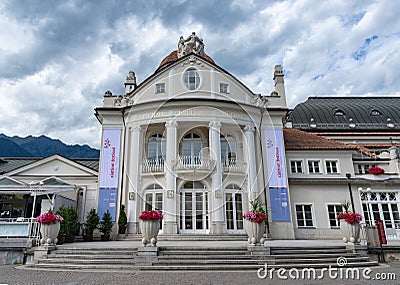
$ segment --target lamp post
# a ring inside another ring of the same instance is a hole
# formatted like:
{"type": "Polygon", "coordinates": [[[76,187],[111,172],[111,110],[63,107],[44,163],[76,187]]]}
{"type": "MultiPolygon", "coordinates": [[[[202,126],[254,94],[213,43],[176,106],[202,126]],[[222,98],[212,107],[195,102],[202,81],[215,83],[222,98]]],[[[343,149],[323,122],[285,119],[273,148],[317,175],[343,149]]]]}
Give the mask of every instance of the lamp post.
{"type": "Polygon", "coordinates": [[[346,173],[346,177],[348,180],[348,187],[350,198],[351,203],[353,212],[355,212],[354,201],[351,187],[350,178],[351,180],[351,175],[350,173],[346,173]]]}
{"type": "Polygon", "coordinates": [[[37,186],[33,181],[29,184],[30,188],[30,192],[33,193],[34,197],[33,199],[32,214],[31,218],[33,219],[34,218],[35,208],[37,192],[40,191],[44,190],[43,189],[44,184],[41,180],[37,186]]]}

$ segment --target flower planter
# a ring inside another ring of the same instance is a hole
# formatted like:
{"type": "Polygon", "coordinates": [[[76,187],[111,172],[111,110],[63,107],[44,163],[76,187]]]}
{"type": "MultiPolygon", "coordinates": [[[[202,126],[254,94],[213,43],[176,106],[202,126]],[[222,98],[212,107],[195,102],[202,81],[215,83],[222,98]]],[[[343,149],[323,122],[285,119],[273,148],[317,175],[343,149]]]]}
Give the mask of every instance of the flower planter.
{"type": "Polygon", "coordinates": [[[125,234],[126,230],[126,226],[119,226],[118,231],[119,234],[125,234]]]}
{"type": "Polygon", "coordinates": [[[246,232],[248,236],[248,244],[251,245],[261,245],[265,242],[263,237],[265,230],[265,224],[264,222],[258,223],[252,222],[248,220],[244,219],[244,225],[246,232]]]}
{"type": "Polygon", "coordinates": [[[105,234],[101,235],[101,241],[109,241],[110,239],[110,234],[105,234]]]}
{"type": "Polygon", "coordinates": [[[66,235],[65,239],[65,243],[73,243],[75,239],[75,236],[73,235],[66,235]]]}
{"type": "Polygon", "coordinates": [[[156,246],[157,242],[157,238],[160,227],[160,220],[156,219],[158,220],[141,220],[140,223],[140,227],[142,235],[142,242],[144,246],[156,246]]]}
{"type": "Polygon", "coordinates": [[[60,245],[64,244],[66,235],[58,235],[57,239],[58,239],[57,243],[55,244],[60,245]]]}
{"type": "Polygon", "coordinates": [[[85,242],[89,242],[93,240],[93,234],[85,234],[84,236],[83,234],[83,239],[85,242]]]}
{"type": "Polygon", "coordinates": [[[360,232],[361,228],[359,223],[358,222],[351,224],[343,220],[340,220],[340,227],[343,237],[343,241],[346,243],[350,243],[359,244],[361,240],[360,237],[360,232]]]}
{"type": "Polygon", "coordinates": [[[57,238],[60,228],[60,223],[58,220],[56,223],[52,224],[41,224],[40,229],[41,237],[40,244],[43,246],[51,246],[56,244],[57,242],[57,238]]]}

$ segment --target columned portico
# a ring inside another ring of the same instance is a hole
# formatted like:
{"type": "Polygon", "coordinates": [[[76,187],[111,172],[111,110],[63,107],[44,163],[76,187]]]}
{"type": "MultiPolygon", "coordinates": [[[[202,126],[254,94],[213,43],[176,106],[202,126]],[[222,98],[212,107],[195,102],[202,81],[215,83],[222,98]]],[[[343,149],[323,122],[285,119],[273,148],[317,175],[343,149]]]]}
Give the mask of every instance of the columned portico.
{"type": "Polygon", "coordinates": [[[256,198],[258,193],[257,172],[256,166],[255,151],[254,134],[255,130],[254,125],[246,125],[243,129],[243,146],[245,162],[247,163],[247,169],[248,173],[247,177],[249,201],[250,201],[256,198]]]}
{"type": "Polygon", "coordinates": [[[222,181],[222,174],[221,151],[220,133],[221,123],[218,121],[211,121],[209,124],[209,131],[210,153],[211,159],[215,161],[215,168],[211,176],[212,180],[211,199],[211,221],[212,219],[211,232],[213,234],[218,234],[222,233],[226,231],[224,224],[224,215],[222,181]]]}
{"type": "Polygon", "coordinates": [[[138,216],[137,202],[139,199],[138,195],[139,193],[139,177],[141,157],[141,143],[143,134],[142,128],[137,125],[130,128],[131,142],[131,149],[130,156],[128,182],[128,201],[127,205],[128,231],[130,233],[139,233],[138,216]]]}
{"type": "Polygon", "coordinates": [[[163,232],[167,234],[172,234],[177,233],[178,229],[177,228],[176,216],[178,212],[176,206],[177,193],[176,188],[176,177],[173,171],[173,160],[175,160],[177,156],[177,131],[178,125],[176,121],[170,121],[165,124],[166,132],[166,145],[165,164],[164,169],[166,180],[166,193],[165,198],[164,225],[163,232]]]}

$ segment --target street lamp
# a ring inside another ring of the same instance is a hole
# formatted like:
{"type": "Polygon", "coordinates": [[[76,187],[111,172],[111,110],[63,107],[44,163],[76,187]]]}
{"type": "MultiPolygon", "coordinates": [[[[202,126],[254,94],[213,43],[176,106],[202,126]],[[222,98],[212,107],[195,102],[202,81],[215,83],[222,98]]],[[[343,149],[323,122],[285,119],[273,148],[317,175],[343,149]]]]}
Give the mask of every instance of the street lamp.
{"type": "Polygon", "coordinates": [[[40,181],[38,185],[34,184],[36,183],[32,181],[29,185],[30,187],[30,192],[33,193],[34,197],[33,199],[32,214],[31,218],[33,219],[34,217],[35,208],[37,192],[39,192],[43,191],[43,187],[44,185],[43,181],[40,181]]]}
{"type": "Polygon", "coordinates": [[[350,198],[351,203],[353,212],[355,212],[354,201],[351,187],[350,178],[351,180],[351,175],[350,173],[346,173],[346,177],[348,180],[348,187],[350,198]]]}

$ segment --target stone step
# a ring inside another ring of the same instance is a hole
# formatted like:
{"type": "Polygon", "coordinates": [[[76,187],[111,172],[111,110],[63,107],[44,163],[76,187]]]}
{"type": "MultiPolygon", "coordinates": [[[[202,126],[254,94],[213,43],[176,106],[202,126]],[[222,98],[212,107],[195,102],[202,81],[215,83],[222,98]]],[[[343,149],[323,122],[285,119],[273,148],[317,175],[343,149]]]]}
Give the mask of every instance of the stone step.
{"type": "Polygon", "coordinates": [[[135,250],[108,250],[110,249],[104,250],[100,250],[102,249],[96,250],[83,250],[77,249],[73,250],[68,249],[64,249],[62,250],[56,250],[51,253],[54,254],[62,254],[66,255],[71,254],[82,254],[95,255],[99,254],[104,255],[126,255],[135,254],[138,252],[135,250]]]}
{"type": "Polygon", "coordinates": [[[72,254],[58,254],[52,253],[48,255],[47,254],[47,258],[69,259],[89,259],[87,260],[96,259],[106,259],[110,260],[117,259],[130,259],[134,258],[137,254],[136,253],[132,254],[109,255],[97,254],[76,254],[78,253],[72,254]]]}
{"type": "MultiPolygon", "coordinates": [[[[158,241],[247,241],[248,237],[244,234],[215,235],[211,234],[194,234],[190,235],[180,234],[159,234],[157,238],[158,241]]],[[[117,240],[129,240],[142,241],[142,234],[127,234],[123,235],[119,234],[117,240]]]]}
{"type": "MultiPolygon", "coordinates": [[[[115,271],[117,272],[121,270],[128,271],[178,271],[237,271],[257,270],[264,267],[266,264],[225,264],[217,265],[213,264],[189,265],[160,265],[138,266],[127,264],[109,264],[105,265],[93,264],[86,265],[76,264],[56,264],[44,263],[42,264],[36,264],[36,268],[42,268],[57,270],[76,270],[83,271],[81,270],[100,271],[115,271]]],[[[285,268],[289,269],[294,268],[305,268],[322,269],[332,267],[330,268],[365,267],[371,267],[380,265],[376,262],[370,261],[368,262],[358,262],[348,263],[346,267],[341,267],[334,263],[325,263],[303,264],[281,264],[277,265],[267,264],[268,268],[285,268]]]]}
{"type": "Polygon", "coordinates": [[[323,253],[342,254],[346,254],[352,252],[345,249],[331,249],[333,250],[327,249],[321,249],[317,250],[311,249],[313,250],[305,249],[283,250],[271,249],[271,255],[291,255],[306,254],[310,254],[310,255],[314,254],[323,253]]]}

